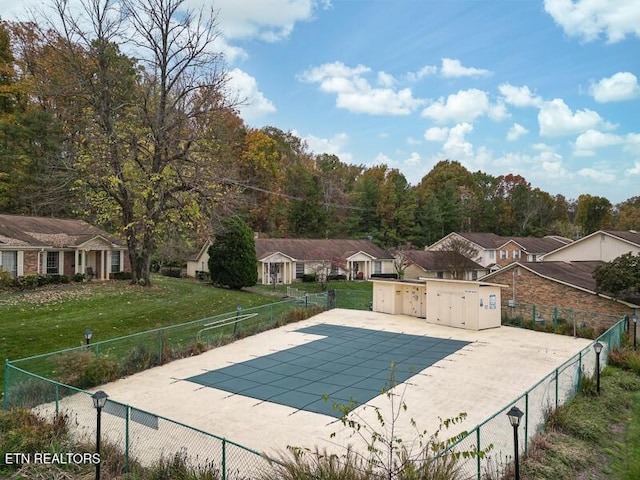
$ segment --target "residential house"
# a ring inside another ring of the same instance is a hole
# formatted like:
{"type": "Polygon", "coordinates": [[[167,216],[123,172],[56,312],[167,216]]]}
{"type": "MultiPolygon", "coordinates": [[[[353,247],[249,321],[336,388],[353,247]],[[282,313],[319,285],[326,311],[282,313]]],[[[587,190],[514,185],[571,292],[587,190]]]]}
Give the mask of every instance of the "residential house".
{"type": "Polygon", "coordinates": [[[522,261],[528,262],[535,261],[540,261],[543,255],[570,243],[570,239],[558,236],[534,237],[516,237],[502,236],[492,233],[453,232],[426,248],[426,250],[433,251],[445,250],[450,241],[465,241],[478,252],[477,258],[472,259],[482,266],[494,271],[513,262],[522,261]]]}
{"type": "Polygon", "coordinates": [[[81,220],[49,218],[12,215],[0,215],[0,265],[14,277],[33,274],[42,275],[65,275],[84,274],[96,279],[103,280],[108,279],[113,273],[131,270],[126,246],[123,242],[104,231],[81,220]]]}
{"type": "MultiPolygon", "coordinates": [[[[537,262],[514,262],[486,276],[482,280],[502,284],[507,286],[502,293],[502,297],[512,309],[521,304],[536,305],[541,319],[551,319],[555,308],[572,309],[579,313],[581,323],[589,324],[590,320],[596,317],[611,316],[612,322],[626,314],[632,315],[640,306],[634,303],[614,298],[597,290],[593,274],[594,269],[603,263],[599,261],[541,261],[537,262]]],[[[603,326],[600,324],[591,326],[603,326]]]]}
{"type": "MultiPolygon", "coordinates": [[[[304,275],[342,275],[349,280],[362,279],[369,279],[376,276],[390,275],[395,274],[394,259],[391,254],[367,240],[325,239],[276,239],[256,238],[255,243],[258,260],[258,283],[263,284],[289,284],[302,280],[304,275]]],[[[187,275],[196,277],[196,272],[208,272],[208,249],[211,244],[208,242],[199,252],[187,262],[187,275]]]]}
{"type": "Polygon", "coordinates": [[[457,252],[445,251],[409,250],[396,253],[396,261],[401,262],[405,265],[404,279],[413,279],[432,278],[466,280],[476,280],[488,274],[489,270],[478,263],[457,252]]]}
{"type": "Polygon", "coordinates": [[[607,230],[600,230],[584,237],[570,244],[564,245],[543,255],[543,261],[574,261],[579,260],[609,262],[624,254],[630,253],[636,255],[640,252],[640,233],[634,230],[621,231],[607,230]]]}

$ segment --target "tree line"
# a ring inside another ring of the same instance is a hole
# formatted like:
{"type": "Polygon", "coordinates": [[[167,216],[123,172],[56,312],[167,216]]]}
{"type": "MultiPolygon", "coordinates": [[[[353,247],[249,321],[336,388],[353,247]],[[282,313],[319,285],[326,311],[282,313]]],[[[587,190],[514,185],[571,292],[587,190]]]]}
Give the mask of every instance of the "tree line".
{"type": "Polygon", "coordinates": [[[226,216],[240,215],[255,233],[272,237],[341,238],[370,238],[384,247],[423,247],[454,231],[475,231],[517,236],[554,234],[575,238],[603,228],[626,229],[640,228],[640,196],[613,206],[606,198],[584,194],[573,200],[543,192],[514,172],[496,177],[480,171],[471,172],[455,160],[442,160],[420,180],[411,182],[400,171],[382,164],[371,166],[344,163],[336,155],[314,154],[300,137],[272,126],[256,129],[246,126],[237,112],[243,100],[231,91],[224,58],[212,48],[218,35],[215,11],[185,9],[185,0],[125,0],[121,2],[83,0],[84,9],[71,11],[64,0],[50,0],[57,18],[26,23],[0,22],[0,211],[6,213],[83,218],[125,237],[130,252],[135,281],[147,282],[152,258],[179,258],[212,235],[226,216]]]}

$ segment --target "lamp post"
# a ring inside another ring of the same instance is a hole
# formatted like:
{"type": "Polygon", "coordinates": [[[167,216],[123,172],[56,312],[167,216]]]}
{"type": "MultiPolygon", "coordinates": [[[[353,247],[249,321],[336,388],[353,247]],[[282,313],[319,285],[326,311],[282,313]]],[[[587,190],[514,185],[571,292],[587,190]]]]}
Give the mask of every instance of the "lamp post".
{"type": "Polygon", "coordinates": [[[637,330],[638,316],[635,312],[633,316],[634,329],[633,340],[633,345],[635,351],[637,348],[637,330]]]}
{"type": "Polygon", "coordinates": [[[93,402],[94,406],[97,411],[97,418],[96,441],[96,452],[98,455],[98,460],[96,464],[96,470],[95,479],[98,480],[100,479],[100,467],[101,461],[99,457],[100,455],[101,426],[101,412],[106,403],[108,396],[104,391],[100,390],[91,395],[93,402]]]}
{"type": "Polygon", "coordinates": [[[598,341],[597,340],[593,346],[596,354],[596,369],[597,389],[597,393],[600,394],[600,354],[603,348],[603,344],[598,341]]]}
{"type": "Polygon", "coordinates": [[[513,428],[514,436],[514,456],[515,476],[515,480],[520,480],[519,469],[519,454],[518,433],[518,429],[521,419],[524,414],[517,406],[514,406],[506,413],[513,428]]]}
{"type": "Polygon", "coordinates": [[[86,329],[84,332],[84,336],[86,344],[87,345],[89,345],[92,337],[93,331],[90,329],[86,329]]]}

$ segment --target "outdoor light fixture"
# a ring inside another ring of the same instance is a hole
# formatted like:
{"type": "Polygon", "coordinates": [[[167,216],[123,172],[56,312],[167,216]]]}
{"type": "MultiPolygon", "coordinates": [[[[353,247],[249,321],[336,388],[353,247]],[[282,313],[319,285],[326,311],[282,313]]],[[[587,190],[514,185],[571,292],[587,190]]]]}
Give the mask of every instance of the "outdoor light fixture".
{"type": "Polygon", "coordinates": [[[518,435],[518,429],[521,419],[524,414],[517,406],[513,406],[507,413],[510,422],[513,427],[514,435],[514,456],[515,476],[515,480],[520,480],[519,471],[519,458],[518,435]]]}
{"type": "Polygon", "coordinates": [[[89,345],[93,334],[93,331],[90,329],[86,329],[84,332],[84,336],[86,343],[86,345],[89,345]]]}
{"type": "MultiPolygon", "coordinates": [[[[104,391],[100,390],[91,395],[95,409],[97,410],[97,418],[96,441],[96,452],[100,457],[101,422],[101,412],[106,403],[108,396],[104,391]]],[[[96,463],[96,470],[95,479],[98,480],[100,479],[100,467],[101,461],[99,457],[96,463]]]]}
{"type": "Polygon", "coordinates": [[[596,341],[593,346],[596,354],[596,368],[597,388],[597,392],[599,395],[600,391],[600,352],[601,354],[603,348],[603,344],[598,341],[596,341]]]}
{"type": "Polygon", "coordinates": [[[637,348],[637,330],[638,316],[635,312],[633,316],[634,329],[633,344],[634,350],[638,349],[637,348]]]}

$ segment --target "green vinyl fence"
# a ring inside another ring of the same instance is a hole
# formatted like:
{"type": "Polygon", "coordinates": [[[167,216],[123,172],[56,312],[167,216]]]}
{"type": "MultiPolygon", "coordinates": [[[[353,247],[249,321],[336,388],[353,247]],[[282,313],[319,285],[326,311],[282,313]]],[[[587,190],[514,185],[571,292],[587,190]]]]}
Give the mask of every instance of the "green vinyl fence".
{"type": "Polygon", "coordinates": [[[518,397],[470,431],[467,436],[451,447],[451,451],[472,452],[489,451],[485,456],[477,455],[473,458],[462,460],[461,478],[480,480],[486,478],[497,479],[506,477],[513,459],[514,447],[513,429],[507,417],[507,412],[515,405],[524,413],[519,429],[519,452],[526,455],[532,438],[543,430],[548,414],[556,408],[569,402],[577,393],[583,376],[592,377],[598,368],[602,369],[607,364],[609,352],[620,345],[625,329],[625,320],[621,319],[592,343],[518,397]],[[593,346],[598,340],[604,347],[599,357],[599,364],[596,368],[596,354],[593,346]]]}

